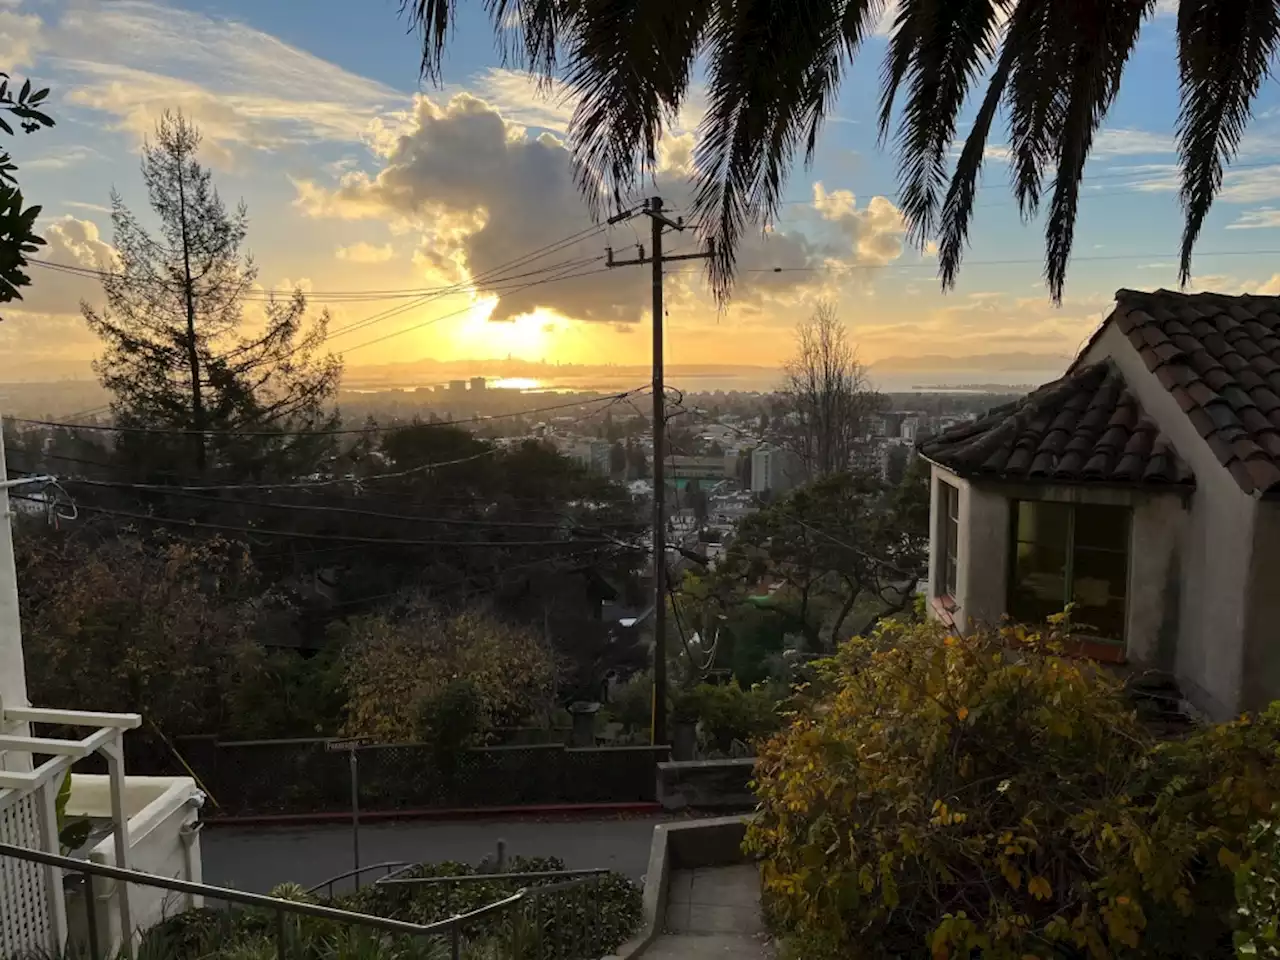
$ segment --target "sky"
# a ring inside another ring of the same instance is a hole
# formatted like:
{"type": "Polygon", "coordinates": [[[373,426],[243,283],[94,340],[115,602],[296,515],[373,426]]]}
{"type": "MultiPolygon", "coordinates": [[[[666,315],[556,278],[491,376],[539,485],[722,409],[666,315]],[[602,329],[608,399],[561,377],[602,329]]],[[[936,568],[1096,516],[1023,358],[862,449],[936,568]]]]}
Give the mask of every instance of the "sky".
{"type": "MultiPolygon", "coordinates": [[[[0,0],[0,68],[53,89],[46,106],[57,127],[8,140],[27,201],[43,205],[44,259],[93,268],[112,262],[109,196],[114,187],[134,210],[145,210],[138,149],[164,109],[181,109],[204,133],[202,153],[224,198],[246,201],[251,219],[249,242],[263,288],[283,291],[299,284],[336,329],[405,306],[329,342],[351,368],[424,359],[515,358],[589,364],[644,364],[649,347],[648,268],[597,269],[606,246],[632,257],[648,226],[638,219],[592,234],[527,268],[583,260],[579,278],[525,287],[484,283],[485,271],[592,226],[564,141],[573,99],[561,88],[541,89],[522,73],[505,68],[480,2],[463,2],[440,85],[419,81],[419,45],[391,0],[160,2],[141,0],[0,0]],[[325,294],[418,290],[455,284],[456,293],[420,302],[405,297],[324,303],[325,294]]],[[[729,306],[717,308],[696,262],[672,268],[667,283],[667,362],[778,365],[791,353],[793,326],[824,299],[835,303],[863,360],[877,370],[969,382],[1037,383],[1058,373],[1107,312],[1117,288],[1175,287],[1179,228],[1173,133],[1178,107],[1172,14],[1163,2],[1147,25],[1087,170],[1075,250],[1062,306],[1052,305],[1042,281],[1042,225],[1020,221],[998,144],[986,163],[968,257],[956,290],[939,291],[934,254],[907,246],[897,206],[893,147],[878,144],[875,112],[888,20],[850,69],[811,166],[794,168],[780,216],[768,233],[757,230],[743,245],[740,278],[729,306]]],[[[1203,233],[1195,266],[1196,289],[1280,293],[1280,88],[1265,85],[1239,158],[1203,233]]],[[[90,376],[97,345],[79,314],[79,303],[101,301],[95,283],[33,268],[34,285],[0,325],[0,381],[90,376]]],[[[657,178],[638,193],[660,192],[674,211],[686,210],[702,93],[700,84],[664,138],[657,178]]],[[[677,234],[667,240],[671,253],[695,250],[694,238],[677,234]]]]}

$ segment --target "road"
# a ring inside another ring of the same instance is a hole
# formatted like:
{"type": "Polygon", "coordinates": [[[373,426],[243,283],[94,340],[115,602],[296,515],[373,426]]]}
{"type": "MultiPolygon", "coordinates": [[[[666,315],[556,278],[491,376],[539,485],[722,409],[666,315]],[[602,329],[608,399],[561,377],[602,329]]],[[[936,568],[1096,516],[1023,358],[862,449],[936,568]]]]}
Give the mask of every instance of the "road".
{"type": "MultiPolygon", "coordinates": [[[[362,826],[360,831],[361,863],[366,864],[388,861],[461,861],[475,864],[494,852],[498,839],[505,839],[508,855],[559,856],[569,868],[607,867],[624,873],[638,881],[646,870],[653,827],[665,819],[660,817],[631,817],[596,820],[526,820],[446,822],[399,822],[362,826]]],[[[201,834],[204,882],[254,892],[267,892],[281,882],[292,881],[311,886],[352,868],[352,835],[350,826],[236,828],[209,826],[201,834]]]]}

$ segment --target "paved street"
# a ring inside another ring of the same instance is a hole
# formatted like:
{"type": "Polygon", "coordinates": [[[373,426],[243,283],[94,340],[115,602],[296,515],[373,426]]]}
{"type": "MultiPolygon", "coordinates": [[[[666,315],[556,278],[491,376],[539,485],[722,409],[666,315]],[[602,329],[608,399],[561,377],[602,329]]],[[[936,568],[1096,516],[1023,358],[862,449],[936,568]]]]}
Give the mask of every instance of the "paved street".
{"type": "MultiPolygon", "coordinates": [[[[653,826],[664,821],[659,816],[594,820],[423,822],[382,823],[360,827],[361,863],[368,864],[392,860],[423,861],[453,860],[476,863],[494,851],[499,838],[505,840],[508,855],[560,856],[570,868],[609,867],[639,880],[646,870],[653,826]]],[[[201,838],[205,882],[255,892],[266,892],[281,882],[296,881],[307,887],[352,868],[351,830],[349,826],[243,828],[211,826],[202,831],[201,838]]]]}

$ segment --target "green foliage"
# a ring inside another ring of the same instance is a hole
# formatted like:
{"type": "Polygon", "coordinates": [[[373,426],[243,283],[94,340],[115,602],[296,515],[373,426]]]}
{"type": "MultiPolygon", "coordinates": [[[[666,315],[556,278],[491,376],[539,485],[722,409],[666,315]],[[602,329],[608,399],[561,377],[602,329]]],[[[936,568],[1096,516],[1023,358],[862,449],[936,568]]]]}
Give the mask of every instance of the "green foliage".
{"type": "Polygon", "coordinates": [[[751,744],[778,731],[780,724],[776,699],[767,688],[760,686],[744,689],[735,682],[722,685],[702,684],[680,694],[677,712],[683,713],[685,718],[699,721],[701,733],[711,751],[724,755],[729,754],[734,740],[751,744]]]}
{"type": "Polygon", "coordinates": [[[647,742],[652,720],[653,686],[653,677],[649,670],[634,675],[615,689],[605,709],[606,718],[622,724],[625,731],[631,734],[643,735],[643,742],[647,742]]]}
{"type": "Polygon", "coordinates": [[[1249,831],[1247,849],[1250,855],[1236,872],[1235,885],[1240,929],[1235,934],[1236,953],[1239,958],[1263,958],[1269,960],[1280,958],[1280,805],[1273,807],[1269,818],[1257,821],[1249,831]]]}
{"type": "MultiPolygon", "coordinates": [[[[42,209],[39,205],[26,208],[14,174],[17,169],[7,150],[0,149],[0,304],[22,299],[18,288],[31,283],[24,269],[28,263],[27,256],[36,252],[45,241],[34,232],[34,225],[42,209]]],[[[15,95],[10,83],[10,75],[0,70],[0,131],[13,136],[14,129],[4,117],[6,113],[18,118],[24,132],[30,134],[43,127],[54,126],[54,120],[38,109],[49,93],[49,88],[33,90],[30,80],[25,80],[15,95]]]]}
{"type": "Polygon", "coordinates": [[[833,475],[796,490],[742,520],[735,539],[711,577],[708,589],[729,616],[755,596],[763,603],[783,622],[786,632],[803,636],[808,647],[815,652],[831,652],[837,641],[855,631],[855,613],[869,606],[873,615],[902,609],[910,592],[903,589],[923,576],[927,558],[927,504],[922,514],[914,497],[888,491],[874,478],[846,473],[833,475]]]}
{"type": "Polygon", "coordinates": [[[60,847],[64,855],[83,846],[87,840],[92,828],[91,822],[85,818],[74,820],[67,820],[66,809],[71,795],[72,785],[72,775],[69,770],[63,777],[55,798],[55,813],[60,847]]]}
{"type": "MultiPolygon", "coordinates": [[[[18,287],[29,285],[30,277],[24,272],[29,254],[34,254],[45,241],[35,233],[35,223],[41,212],[41,206],[23,207],[23,198],[20,189],[0,182],[0,303],[23,299],[18,287]]],[[[7,155],[0,154],[0,160],[7,160],[7,155]]]]}
{"type": "Polygon", "coordinates": [[[465,678],[457,678],[449,681],[441,690],[425,696],[420,702],[417,734],[421,741],[430,744],[437,763],[445,768],[451,766],[460,752],[467,747],[475,744],[486,723],[484,698],[475,683],[465,678]]]}
{"type": "Polygon", "coordinates": [[[933,624],[887,622],[872,637],[845,643],[801,697],[794,724],[763,747],[756,773],[762,813],[749,830],[748,847],[763,858],[763,882],[770,916],[795,936],[806,958],[909,956],[1018,958],[1220,956],[1230,950],[1235,904],[1233,873],[1248,853],[1250,824],[1280,798],[1280,704],[1258,717],[1206,729],[1176,743],[1152,743],[1117,684],[1091,667],[1056,656],[1057,636],[1029,634],[1020,626],[956,639],[933,624]]]}
{"type": "MultiPolygon", "coordinates": [[[[642,915],[640,890],[628,878],[612,872],[584,885],[540,895],[535,909],[532,897],[512,909],[495,912],[464,926],[464,957],[470,960],[575,960],[605,955],[635,932],[642,915]]],[[[147,930],[140,953],[172,960],[253,960],[260,956],[275,956],[275,916],[255,909],[238,913],[205,908],[178,914],[147,930]]],[[[432,923],[494,903],[526,887],[533,889],[553,881],[533,880],[518,881],[486,880],[452,884],[408,885],[372,885],[334,899],[329,905],[356,912],[422,924],[432,923]]],[[[428,940],[389,935],[325,920],[289,915],[285,923],[290,957],[299,960],[432,960],[449,956],[445,938],[428,940]]],[[[476,876],[479,869],[460,862],[422,864],[406,872],[407,877],[476,876]]],[[[559,858],[514,858],[506,865],[509,872],[546,872],[566,869],[559,858]]],[[[274,889],[270,895],[297,902],[320,902],[293,883],[274,889]]]]}
{"type": "Polygon", "coordinates": [[[31,695],[37,702],[74,703],[84,709],[113,712],[138,711],[168,736],[226,729],[229,693],[256,665],[251,631],[260,608],[254,601],[255,575],[240,549],[216,538],[195,545],[164,536],[142,537],[127,534],[96,545],[77,539],[33,535],[20,537],[17,545],[24,648],[31,695]]]}

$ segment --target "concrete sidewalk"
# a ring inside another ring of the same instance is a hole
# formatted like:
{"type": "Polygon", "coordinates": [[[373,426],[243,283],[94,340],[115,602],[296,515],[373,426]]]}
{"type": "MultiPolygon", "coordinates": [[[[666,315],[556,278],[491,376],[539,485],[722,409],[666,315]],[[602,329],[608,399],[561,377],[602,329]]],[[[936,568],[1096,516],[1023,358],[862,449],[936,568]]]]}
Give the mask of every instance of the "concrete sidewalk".
{"type": "Polygon", "coordinates": [[[665,930],[643,953],[644,960],[711,960],[715,958],[743,958],[747,960],[767,960],[775,955],[767,940],[760,914],[758,868],[751,864],[676,870],[671,874],[667,901],[665,930]]]}

